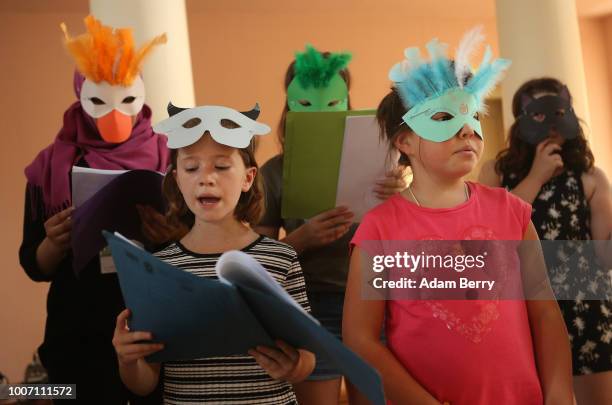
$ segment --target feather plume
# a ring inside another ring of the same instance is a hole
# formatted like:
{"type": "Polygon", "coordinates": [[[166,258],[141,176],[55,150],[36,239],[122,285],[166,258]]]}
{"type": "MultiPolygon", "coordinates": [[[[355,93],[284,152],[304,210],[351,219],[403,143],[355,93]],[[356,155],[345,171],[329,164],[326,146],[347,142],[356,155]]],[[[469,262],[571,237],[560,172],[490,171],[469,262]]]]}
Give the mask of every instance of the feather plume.
{"type": "Polygon", "coordinates": [[[458,84],[462,89],[466,78],[471,72],[470,59],[475,52],[479,44],[484,41],[483,28],[482,26],[477,26],[466,33],[460,42],[455,54],[455,74],[458,84]]]}
{"type": "Polygon", "coordinates": [[[69,35],[66,25],[63,22],[60,26],[64,34],[66,48],[74,59],[78,70],[89,79],[97,83],[105,81],[113,85],[130,86],[140,71],[140,68],[143,60],[153,47],[166,42],[166,34],[155,37],[137,51],[135,49],[132,30],[127,28],[116,29],[103,25],[91,15],[85,18],[86,33],[73,37],[69,35]]]}
{"type": "MultiPolygon", "coordinates": [[[[483,63],[478,70],[470,80],[465,87],[466,90],[475,96],[479,104],[479,109],[484,109],[484,101],[491,93],[497,84],[502,78],[504,73],[511,64],[511,60],[499,58],[490,63],[483,63]]],[[[486,53],[490,53],[490,49],[487,49],[486,53]]],[[[485,54],[485,59],[488,57],[485,54]]]]}
{"type": "Polygon", "coordinates": [[[510,60],[502,59],[493,59],[489,45],[485,50],[481,64],[476,73],[470,77],[472,73],[469,61],[477,47],[483,39],[482,27],[478,27],[469,31],[463,38],[457,50],[454,69],[452,62],[446,55],[447,46],[434,39],[426,45],[431,60],[427,61],[422,59],[418,47],[407,48],[404,53],[405,59],[401,62],[394,65],[389,73],[389,77],[393,82],[405,107],[409,109],[429,99],[441,96],[450,90],[460,88],[473,95],[477,100],[480,112],[485,111],[484,99],[489,95],[510,64],[510,60]]]}
{"type": "Polygon", "coordinates": [[[346,68],[352,56],[350,53],[331,53],[326,57],[320,52],[310,45],[306,45],[305,51],[296,53],[294,69],[295,75],[299,81],[303,88],[313,87],[318,88],[327,86],[331,80],[337,73],[346,68]]]}

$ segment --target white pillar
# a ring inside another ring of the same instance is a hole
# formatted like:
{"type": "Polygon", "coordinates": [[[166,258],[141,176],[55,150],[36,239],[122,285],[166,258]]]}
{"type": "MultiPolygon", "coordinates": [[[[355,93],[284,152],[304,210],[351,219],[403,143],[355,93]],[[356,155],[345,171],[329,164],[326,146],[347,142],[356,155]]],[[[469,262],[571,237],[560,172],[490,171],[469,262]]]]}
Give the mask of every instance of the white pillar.
{"type": "Polygon", "coordinates": [[[574,107],[578,116],[586,121],[588,126],[590,121],[580,35],[575,0],[496,0],[497,25],[499,38],[500,56],[513,60],[512,64],[502,84],[504,126],[507,130],[514,120],[511,109],[512,97],[521,84],[530,79],[545,76],[554,77],[566,83],[574,99],[574,107]]]}
{"type": "Polygon", "coordinates": [[[140,46],[146,41],[165,32],[168,40],[166,44],[156,46],[144,61],[142,72],[146,90],[146,102],[151,108],[153,112],[152,122],[155,123],[167,117],[166,106],[169,101],[178,106],[194,106],[195,102],[185,2],[181,0],[90,0],[90,11],[92,15],[106,25],[112,26],[116,28],[129,27],[133,28],[136,47],[140,46]]]}

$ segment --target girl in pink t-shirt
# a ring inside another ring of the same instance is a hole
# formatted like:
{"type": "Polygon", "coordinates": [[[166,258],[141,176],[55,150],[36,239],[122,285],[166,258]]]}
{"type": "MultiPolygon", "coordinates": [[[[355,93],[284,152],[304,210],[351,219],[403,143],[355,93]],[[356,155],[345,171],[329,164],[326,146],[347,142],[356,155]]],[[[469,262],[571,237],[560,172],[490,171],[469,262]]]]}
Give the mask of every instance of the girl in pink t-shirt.
{"type": "MultiPolygon", "coordinates": [[[[364,218],[351,243],[352,255],[344,308],[343,335],[346,343],[381,372],[388,401],[397,404],[463,404],[467,405],[514,404],[518,405],[573,404],[569,343],[561,315],[554,300],[489,299],[485,300],[367,300],[362,297],[362,279],[370,280],[373,275],[372,241],[424,240],[538,240],[537,235],[530,221],[530,206],[502,189],[491,188],[463,180],[475,167],[483,151],[483,136],[478,117],[483,108],[483,98],[492,89],[509,62],[501,59],[492,60],[488,46],[479,70],[472,75],[467,57],[482,37],[480,29],[468,33],[458,48],[455,62],[445,58],[445,46],[433,40],[427,46],[432,60],[423,62],[416,48],[406,49],[406,60],[391,69],[392,90],[380,103],[377,116],[382,131],[392,147],[400,151],[403,162],[412,165],[413,181],[407,190],[391,198],[368,213],[364,218]],[[380,331],[384,321],[387,345],[380,342],[380,331]]],[[[355,394],[350,404],[361,403],[362,399],[355,394]]],[[[507,261],[515,264],[518,260],[515,253],[507,261]]],[[[382,241],[378,246],[394,246],[382,241]]],[[[396,253],[384,251],[387,256],[396,253]]]]}

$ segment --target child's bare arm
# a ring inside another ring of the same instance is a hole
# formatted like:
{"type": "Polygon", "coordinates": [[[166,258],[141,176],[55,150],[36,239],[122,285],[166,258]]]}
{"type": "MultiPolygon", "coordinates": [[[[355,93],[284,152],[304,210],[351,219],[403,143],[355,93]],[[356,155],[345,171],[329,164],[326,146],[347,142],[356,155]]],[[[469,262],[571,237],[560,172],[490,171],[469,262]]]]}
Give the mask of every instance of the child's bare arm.
{"type": "Polygon", "coordinates": [[[595,242],[595,247],[597,255],[604,267],[612,268],[612,240],[612,201],[612,192],[609,181],[604,173],[600,168],[594,167],[590,173],[583,175],[590,177],[595,189],[589,199],[589,206],[591,214],[590,222],[591,224],[591,238],[594,240],[609,240],[607,244],[600,242],[595,242]]]}
{"type": "MultiPolygon", "coordinates": [[[[559,307],[548,284],[527,301],[527,307],[535,354],[535,358],[540,381],[546,404],[562,404],[573,405],[573,400],[571,351],[567,331],[559,307]]],[[[538,236],[534,226],[530,223],[523,240],[528,241],[529,248],[523,250],[521,257],[521,266],[528,271],[533,271],[535,266],[540,267],[544,261],[541,251],[537,251],[530,241],[538,241],[538,236]],[[532,257],[522,257],[527,255],[532,257]]],[[[543,282],[548,283],[546,277],[543,282]]]]}
{"type": "Polygon", "coordinates": [[[532,334],[538,372],[546,404],[573,405],[572,369],[569,343],[565,325],[556,301],[549,301],[535,300],[527,302],[527,306],[532,334]]]}
{"type": "Polygon", "coordinates": [[[152,336],[150,332],[130,332],[127,326],[127,320],[130,316],[130,312],[127,308],[118,315],[113,340],[113,344],[117,353],[120,375],[123,382],[131,391],[139,395],[144,396],[152,392],[158,384],[160,372],[160,364],[147,363],[144,358],[148,355],[157,352],[163,348],[163,344],[149,343],[139,343],[139,341],[147,340],[151,340],[152,336]]]}
{"type": "MultiPolygon", "coordinates": [[[[342,331],[344,343],[380,372],[387,398],[395,403],[410,404],[441,404],[433,396],[410,375],[384,344],[380,343],[380,336],[384,315],[385,301],[363,300],[361,296],[361,272],[366,270],[367,264],[359,248],[355,247],[352,253],[344,307],[342,331]]],[[[363,404],[369,403],[365,398],[361,397],[350,403],[363,404]]]]}

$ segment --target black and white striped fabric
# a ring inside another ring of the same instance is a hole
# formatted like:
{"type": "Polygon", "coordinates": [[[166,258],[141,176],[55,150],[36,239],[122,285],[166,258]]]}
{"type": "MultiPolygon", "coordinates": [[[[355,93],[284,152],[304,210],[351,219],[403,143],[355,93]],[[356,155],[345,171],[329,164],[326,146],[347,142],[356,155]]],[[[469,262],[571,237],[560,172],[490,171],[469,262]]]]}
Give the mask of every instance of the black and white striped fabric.
{"type": "MultiPolygon", "coordinates": [[[[204,403],[209,404],[297,404],[291,385],[285,382],[273,380],[256,362],[251,356],[237,355],[224,357],[216,357],[163,363],[164,404],[204,403]]],[[[254,258],[269,271],[270,275],[304,308],[310,312],[303,276],[296,252],[287,244],[263,236],[242,250],[254,258]]],[[[215,266],[221,254],[199,254],[189,251],[179,243],[175,243],[155,254],[158,258],[176,267],[202,277],[216,278],[215,266]]]]}

